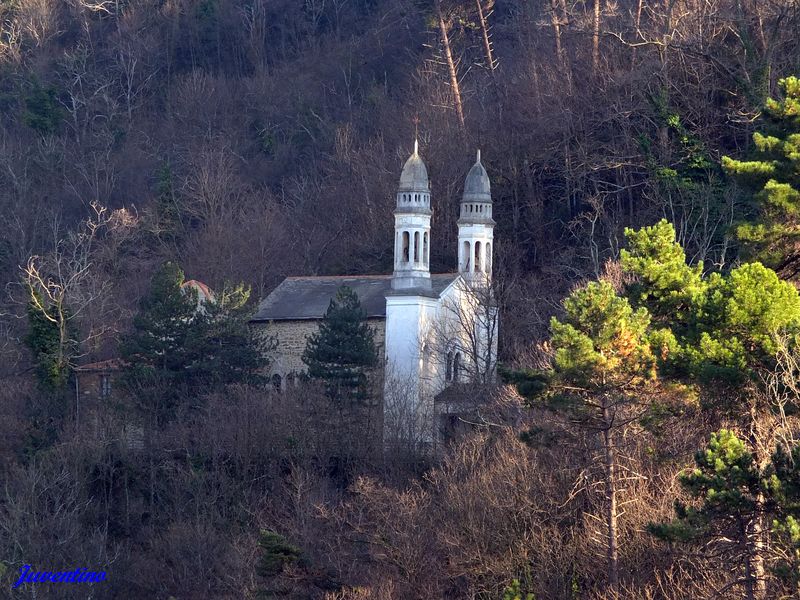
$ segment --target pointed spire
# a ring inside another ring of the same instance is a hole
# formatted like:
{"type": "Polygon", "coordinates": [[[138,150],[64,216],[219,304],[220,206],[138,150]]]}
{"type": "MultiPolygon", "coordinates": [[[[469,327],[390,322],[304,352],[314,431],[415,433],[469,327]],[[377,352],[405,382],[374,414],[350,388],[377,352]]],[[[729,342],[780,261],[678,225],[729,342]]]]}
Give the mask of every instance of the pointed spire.
{"type": "Polygon", "coordinates": [[[476,164],[479,164],[481,161],[481,151],[479,147],[477,150],[476,164]]]}

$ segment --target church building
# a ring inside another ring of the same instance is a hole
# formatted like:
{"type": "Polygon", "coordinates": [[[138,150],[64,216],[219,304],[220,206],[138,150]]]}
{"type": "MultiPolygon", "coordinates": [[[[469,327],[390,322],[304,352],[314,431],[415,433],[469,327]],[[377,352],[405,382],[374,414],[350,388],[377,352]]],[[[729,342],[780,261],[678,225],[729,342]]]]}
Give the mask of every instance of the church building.
{"type": "Polygon", "coordinates": [[[430,443],[440,437],[439,427],[459,411],[457,389],[490,383],[495,377],[497,350],[498,313],[491,291],[493,233],[492,202],[489,178],[479,155],[466,176],[458,223],[458,267],[456,272],[431,274],[429,266],[431,244],[431,192],[427,170],[415,142],[414,151],[403,167],[396,196],[394,239],[394,266],[392,274],[353,276],[288,277],[262,301],[253,320],[277,340],[277,348],[270,368],[273,385],[280,389],[292,384],[305,367],[301,359],[307,337],[316,331],[338,289],[346,285],[357,293],[368,322],[375,332],[375,339],[382,361],[384,439],[395,429],[413,430],[421,443],[430,443]]]}

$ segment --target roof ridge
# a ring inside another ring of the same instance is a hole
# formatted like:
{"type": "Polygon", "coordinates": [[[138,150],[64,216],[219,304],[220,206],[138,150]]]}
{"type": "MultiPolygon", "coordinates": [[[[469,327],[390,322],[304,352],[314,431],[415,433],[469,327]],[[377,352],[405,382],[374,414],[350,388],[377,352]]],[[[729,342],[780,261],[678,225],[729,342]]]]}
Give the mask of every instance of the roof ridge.
{"type": "Polygon", "coordinates": [[[367,278],[378,279],[391,278],[393,274],[374,274],[372,275],[321,275],[313,276],[315,275],[299,276],[288,276],[284,279],[291,280],[306,280],[337,279],[344,279],[367,278]]]}
{"type": "MultiPolygon", "coordinates": [[[[284,278],[287,280],[311,280],[334,279],[382,279],[391,278],[393,274],[373,274],[369,275],[306,275],[288,276],[284,278]]],[[[456,276],[460,273],[453,271],[437,273],[431,273],[431,276],[456,276]]]]}

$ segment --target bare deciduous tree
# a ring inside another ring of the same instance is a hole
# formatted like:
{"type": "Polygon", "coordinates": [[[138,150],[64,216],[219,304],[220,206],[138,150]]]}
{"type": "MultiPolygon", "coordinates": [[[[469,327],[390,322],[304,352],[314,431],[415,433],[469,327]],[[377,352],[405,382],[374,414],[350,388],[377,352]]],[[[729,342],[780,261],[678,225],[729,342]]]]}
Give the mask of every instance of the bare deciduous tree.
{"type": "Polygon", "coordinates": [[[480,277],[473,280],[460,280],[454,294],[443,303],[440,314],[430,323],[423,339],[425,350],[434,367],[433,371],[440,376],[444,373],[446,381],[460,381],[487,387],[495,382],[497,363],[499,315],[497,289],[487,279],[480,277]],[[459,364],[455,367],[453,361],[456,355],[460,355],[459,364]]]}
{"type": "Polygon", "coordinates": [[[91,204],[95,214],[83,223],[80,229],[63,237],[57,222],[53,226],[54,250],[46,256],[31,256],[22,270],[27,303],[42,318],[56,326],[58,333],[57,363],[59,368],[70,369],[85,352],[87,346],[105,333],[111,323],[104,318],[98,318],[86,328],[79,325],[92,310],[96,311],[99,306],[111,309],[105,304],[109,301],[110,283],[95,267],[94,257],[95,245],[103,229],[107,227],[110,217],[107,209],[97,204],[91,204]]]}

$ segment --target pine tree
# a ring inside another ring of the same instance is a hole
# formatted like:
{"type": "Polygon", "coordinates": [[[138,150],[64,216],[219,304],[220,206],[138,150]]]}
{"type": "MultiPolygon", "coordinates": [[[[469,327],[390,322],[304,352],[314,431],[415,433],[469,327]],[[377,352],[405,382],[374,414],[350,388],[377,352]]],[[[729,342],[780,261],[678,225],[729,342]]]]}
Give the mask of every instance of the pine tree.
{"type": "Polygon", "coordinates": [[[262,530],[259,535],[258,546],[261,552],[259,559],[256,565],[256,570],[257,574],[263,577],[273,577],[281,573],[285,566],[295,563],[301,560],[302,556],[301,550],[287,541],[283,536],[273,531],[266,530],[262,530]]]}
{"type": "Polygon", "coordinates": [[[173,180],[174,176],[171,165],[165,161],[157,171],[157,200],[155,204],[156,230],[159,236],[168,240],[175,240],[180,236],[181,217],[180,210],[177,203],[173,180]]]}
{"type": "Polygon", "coordinates": [[[800,272],[800,162],[797,157],[800,153],[800,78],[788,77],[779,81],[784,98],[768,100],[764,112],[764,133],[758,132],[753,135],[755,150],[754,160],[742,161],[723,156],[723,168],[739,182],[753,192],[758,216],[755,223],[741,224],[736,230],[737,236],[742,243],[746,254],[777,270],[786,277],[793,278],[800,272]]]}
{"type": "Polygon", "coordinates": [[[625,290],[634,306],[647,308],[662,328],[651,336],[651,341],[659,347],[659,356],[665,359],[665,372],[685,376],[699,376],[703,381],[720,380],[738,384],[757,367],[769,367],[774,361],[776,334],[796,332],[800,326],[800,296],[794,286],[780,279],[775,272],[759,263],[747,263],[733,269],[728,274],[713,273],[706,277],[702,276],[702,266],[687,266],[684,252],[675,239],[675,231],[671,223],[664,221],[637,231],[625,230],[629,248],[622,253],[622,265],[626,275],[634,279],[625,290]]]}
{"type": "Polygon", "coordinates": [[[694,328],[685,341],[685,355],[692,371],[707,380],[716,379],[737,383],[749,378],[754,369],[773,366],[777,335],[797,332],[800,325],[800,296],[794,286],[780,279],[775,272],[759,263],[747,263],[736,268],[726,275],[716,274],[709,276],[705,290],[696,307],[694,328]]]}
{"type": "Polygon", "coordinates": [[[621,251],[621,264],[624,271],[636,277],[627,287],[626,293],[633,305],[646,307],[654,320],[673,328],[688,325],[697,295],[703,291],[702,264],[691,266],[687,264],[685,252],[677,241],[674,226],[663,219],[654,225],[637,230],[625,228],[625,236],[628,248],[621,251]]]}
{"type": "Polygon", "coordinates": [[[188,368],[189,375],[212,387],[234,383],[262,383],[261,372],[267,364],[267,355],[274,345],[273,340],[260,337],[249,325],[251,310],[247,304],[251,291],[249,287],[241,283],[236,285],[226,284],[213,300],[203,305],[201,314],[196,314],[186,342],[195,360],[188,368]]]}
{"type": "Polygon", "coordinates": [[[194,395],[233,383],[256,382],[260,380],[259,372],[266,364],[266,347],[248,326],[249,313],[246,305],[250,291],[244,286],[227,286],[213,301],[198,303],[198,296],[194,287],[184,286],[184,274],[178,265],[167,261],[154,275],[148,295],[143,299],[140,312],[134,319],[134,330],[122,346],[122,354],[129,366],[127,379],[130,387],[135,388],[141,398],[153,397],[146,408],[163,407],[168,417],[180,394],[194,395]]]}
{"type": "Polygon", "coordinates": [[[743,582],[748,600],[764,598],[766,591],[765,573],[766,523],[766,492],[763,482],[767,473],[762,473],[747,445],[730,430],[723,429],[712,434],[707,448],[698,452],[695,457],[696,468],[681,477],[680,484],[697,503],[693,507],[679,501],[675,502],[676,519],[670,523],[650,524],[649,531],[663,540],[677,542],[713,541],[731,564],[740,566],[743,571],[743,582]]]}
{"type": "Polygon", "coordinates": [[[774,501],[775,514],[773,516],[771,531],[771,546],[777,556],[774,569],[775,574],[794,589],[796,594],[800,594],[800,445],[796,445],[789,450],[779,444],[772,458],[771,465],[772,474],[765,479],[769,491],[774,501]]]}
{"type": "Polygon", "coordinates": [[[337,400],[364,400],[369,396],[367,374],[377,363],[378,359],[372,330],[365,320],[365,315],[357,295],[352,289],[342,286],[332,300],[317,333],[309,337],[302,359],[308,368],[308,376],[312,379],[324,382],[326,392],[329,398],[337,400]]]}
{"type": "Polygon", "coordinates": [[[178,265],[172,262],[165,262],[153,276],[149,292],[141,301],[141,309],[134,319],[134,330],[122,347],[123,357],[136,368],[154,370],[178,384],[188,377],[185,368],[194,360],[195,344],[189,344],[196,318],[198,301],[196,292],[193,288],[181,289],[185,280],[184,273],[178,265]]]}
{"type": "Polygon", "coordinates": [[[550,342],[556,354],[552,372],[539,374],[518,372],[509,376],[521,394],[551,410],[561,413],[575,426],[599,439],[605,494],[604,515],[609,584],[612,589],[619,589],[618,491],[619,445],[623,437],[629,437],[640,430],[636,424],[647,416],[653,400],[657,395],[656,359],[649,341],[650,316],[645,308],[633,309],[626,298],[618,296],[609,282],[597,281],[575,291],[564,301],[565,317],[563,322],[554,318],[551,322],[552,335],[550,342]]]}
{"type": "Polygon", "coordinates": [[[535,600],[535,597],[533,593],[523,593],[522,586],[518,579],[513,579],[509,585],[504,590],[502,600],[535,600]]]}

